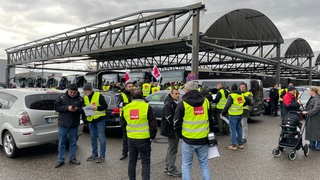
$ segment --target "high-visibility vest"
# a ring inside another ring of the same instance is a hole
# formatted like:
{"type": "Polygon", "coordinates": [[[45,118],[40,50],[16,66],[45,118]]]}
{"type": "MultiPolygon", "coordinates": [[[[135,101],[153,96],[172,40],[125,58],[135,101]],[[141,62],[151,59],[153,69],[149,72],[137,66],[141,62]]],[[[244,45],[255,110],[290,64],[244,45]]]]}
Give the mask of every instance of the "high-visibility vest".
{"type": "Polygon", "coordinates": [[[184,89],[184,86],[181,85],[179,88],[180,89],[184,89]]]}
{"type": "Polygon", "coordinates": [[[182,126],[182,135],[187,138],[192,139],[199,139],[206,138],[210,130],[209,129],[209,122],[208,118],[209,116],[208,114],[209,106],[210,108],[208,99],[205,98],[205,99],[202,105],[198,107],[194,107],[183,101],[184,107],[185,108],[182,126]]]}
{"type": "MultiPolygon", "coordinates": [[[[84,101],[86,106],[92,105],[93,106],[99,107],[100,106],[99,101],[100,96],[100,92],[94,92],[94,94],[93,95],[90,103],[89,98],[88,96],[84,96],[84,101]]],[[[96,113],[95,115],[87,116],[87,120],[88,122],[92,122],[94,119],[98,119],[99,117],[106,116],[105,110],[101,111],[95,111],[96,113]]]]}
{"type": "Polygon", "coordinates": [[[201,91],[201,87],[198,87],[198,91],[200,92],[201,91]]]}
{"type": "MultiPolygon", "coordinates": [[[[243,92],[244,97],[253,96],[253,94],[251,92],[247,91],[244,93],[243,92]]],[[[249,110],[249,106],[247,105],[242,108],[245,110],[249,110]]]]}
{"type": "Polygon", "coordinates": [[[232,105],[231,106],[228,111],[228,114],[232,116],[239,116],[243,114],[243,104],[245,103],[245,99],[243,94],[231,93],[230,96],[232,97],[233,101],[232,105]]]}
{"type": "Polygon", "coordinates": [[[108,85],[109,86],[105,86],[107,85],[103,86],[103,91],[107,91],[110,90],[110,86],[108,85]]]}
{"type": "Polygon", "coordinates": [[[220,89],[219,92],[221,93],[221,97],[219,101],[216,106],[217,109],[223,110],[226,104],[227,100],[227,98],[225,94],[225,90],[224,89],[220,89]]]}
{"type": "Polygon", "coordinates": [[[144,83],[142,86],[142,92],[144,97],[151,95],[150,94],[151,89],[151,85],[148,83],[144,83]]]}
{"type": "MultiPolygon", "coordinates": [[[[123,105],[124,106],[129,103],[129,100],[126,94],[122,92],[121,93],[122,98],[123,102],[123,105]]],[[[123,108],[122,106],[120,109],[120,117],[122,117],[122,114],[123,108]]]]}
{"type": "Polygon", "coordinates": [[[160,88],[158,87],[152,87],[151,90],[152,95],[153,93],[161,91],[160,90],[160,88]]]}
{"type": "Polygon", "coordinates": [[[279,101],[283,101],[284,100],[280,97],[283,91],[287,92],[288,90],[286,87],[285,89],[281,89],[278,91],[279,97],[279,101]]]}
{"type": "Polygon", "coordinates": [[[172,86],[168,86],[170,87],[167,87],[167,90],[172,90],[172,86]]]}
{"type": "Polygon", "coordinates": [[[125,119],[127,123],[126,127],[127,135],[128,138],[137,139],[145,139],[150,138],[149,126],[147,117],[148,113],[149,104],[143,101],[135,100],[132,101],[132,102],[128,104],[123,108],[124,110],[124,119],[125,119]]]}

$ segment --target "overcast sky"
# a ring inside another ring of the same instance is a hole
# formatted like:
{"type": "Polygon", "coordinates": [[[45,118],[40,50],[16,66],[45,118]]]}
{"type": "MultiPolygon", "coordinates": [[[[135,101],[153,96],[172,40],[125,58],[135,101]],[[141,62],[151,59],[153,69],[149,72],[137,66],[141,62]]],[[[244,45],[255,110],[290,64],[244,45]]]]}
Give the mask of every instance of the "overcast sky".
{"type": "MultiPolygon", "coordinates": [[[[0,58],[5,60],[6,56],[4,49],[30,41],[90,24],[136,11],[146,9],[164,8],[185,6],[191,4],[200,2],[196,0],[0,0],[0,58]]],[[[300,37],[306,39],[310,44],[314,51],[320,50],[320,38],[319,34],[320,26],[320,1],[316,0],[202,0],[205,5],[208,12],[217,12],[241,8],[252,8],[260,11],[269,17],[276,25],[284,38],[289,38],[300,37]]]]}

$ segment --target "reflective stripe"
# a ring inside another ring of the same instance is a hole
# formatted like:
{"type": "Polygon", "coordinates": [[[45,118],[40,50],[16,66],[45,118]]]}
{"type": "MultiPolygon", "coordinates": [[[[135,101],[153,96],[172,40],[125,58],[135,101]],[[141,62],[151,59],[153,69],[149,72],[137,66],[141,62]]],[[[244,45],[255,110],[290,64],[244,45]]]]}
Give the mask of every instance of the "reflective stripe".
{"type": "MultiPolygon", "coordinates": [[[[100,96],[100,92],[94,92],[94,94],[93,95],[90,103],[89,98],[88,96],[84,96],[84,101],[86,106],[89,106],[95,104],[96,107],[99,107],[100,106],[99,102],[100,96]]],[[[96,113],[95,115],[87,116],[87,121],[90,122],[91,122],[95,119],[97,119],[103,116],[106,116],[106,114],[104,110],[102,111],[95,111],[96,113]]]]}
{"type": "Polygon", "coordinates": [[[210,129],[208,128],[204,128],[192,129],[183,127],[182,129],[185,131],[192,132],[202,132],[210,129]]]}
{"type": "Polygon", "coordinates": [[[148,123],[143,123],[145,124],[127,124],[127,126],[132,127],[148,127],[148,123]]]}
{"type": "Polygon", "coordinates": [[[184,120],[184,123],[187,124],[205,124],[209,121],[208,120],[204,120],[194,121],[190,121],[184,120]]]}
{"type": "Polygon", "coordinates": [[[148,129],[142,130],[128,130],[126,131],[130,133],[139,132],[149,132],[149,127],[148,129]]]}

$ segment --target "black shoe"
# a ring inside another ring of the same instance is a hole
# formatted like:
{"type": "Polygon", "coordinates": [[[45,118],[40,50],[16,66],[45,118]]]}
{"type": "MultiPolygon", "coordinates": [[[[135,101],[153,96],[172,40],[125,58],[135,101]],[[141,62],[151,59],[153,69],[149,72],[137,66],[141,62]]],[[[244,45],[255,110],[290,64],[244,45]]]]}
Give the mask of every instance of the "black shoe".
{"type": "Polygon", "coordinates": [[[165,168],[164,171],[166,174],[168,172],[168,168],[165,168]]]}
{"type": "Polygon", "coordinates": [[[80,161],[79,161],[75,159],[74,160],[70,160],[69,163],[69,164],[76,165],[80,165],[81,164],[80,161]]]}
{"type": "Polygon", "coordinates": [[[222,133],[225,135],[229,135],[231,133],[227,131],[226,131],[222,133]]]}
{"type": "Polygon", "coordinates": [[[92,155],[89,157],[88,157],[86,161],[94,161],[98,159],[98,156],[92,155]]]}
{"type": "Polygon", "coordinates": [[[121,160],[123,160],[127,158],[129,156],[125,155],[122,155],[120,159],[121,160]]]}
{"type": "Polygon", "coordinates": [[[57,162],[55,166],[55,168],[59,168],[63,166],[65,163],[63,162],[57,162]]]}
{"type": "Polygon", "coordinates": [[[176,170],[172,170],[174,171],[169,171],[168,170],[167,175],[175,177],[181,177],[182,175],[182,173],[176,170]]]}
{"type": "Polygon", "coordinates": [[[223,136],[224,134],[220,132],[214,134],[217,136],[223,136]]]}
{"type": "Polygon", "coordinates": [[[105,161],[105,157],[103,156],[101,157],[99,157],[96,162],[97,163],[103,163],[105,161]]]}

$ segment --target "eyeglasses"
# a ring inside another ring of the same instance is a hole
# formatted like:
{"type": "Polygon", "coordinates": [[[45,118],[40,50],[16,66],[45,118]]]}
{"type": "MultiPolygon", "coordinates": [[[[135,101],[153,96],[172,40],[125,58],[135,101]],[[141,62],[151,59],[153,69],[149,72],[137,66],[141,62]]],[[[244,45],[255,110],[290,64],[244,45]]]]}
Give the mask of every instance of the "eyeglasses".
{"type": "Polygon", "coordinates": [[[173,93],[176,95],[180,95],[180,93],[173,93]]]}

